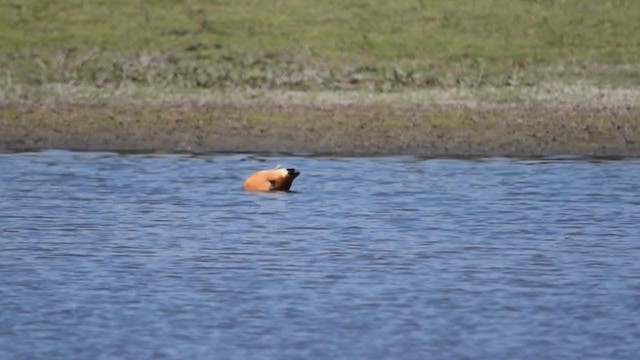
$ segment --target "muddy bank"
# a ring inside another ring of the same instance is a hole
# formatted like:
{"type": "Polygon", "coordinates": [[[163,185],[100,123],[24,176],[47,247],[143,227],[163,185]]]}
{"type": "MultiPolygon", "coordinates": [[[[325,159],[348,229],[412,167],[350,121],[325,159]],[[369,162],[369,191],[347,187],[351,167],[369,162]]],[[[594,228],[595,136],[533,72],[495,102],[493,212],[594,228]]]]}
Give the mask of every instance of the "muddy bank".
{"type": "Polygon", "coordinates": [[[483,155],[528,156],[566,154],[640,156],[640,109],[635,107],[610,109],[574,106],[487,106],[437,105],[425,107],[360,104],[305,105],[261,104],[156,104],[150,105],[72,104],[47,106],[21,105],[6,105],[0,108],[0,150],[53,149],[143,151],[230,152],[252,152],[347,155],[381,155],[406,154],[430,156],[483,155]]]}

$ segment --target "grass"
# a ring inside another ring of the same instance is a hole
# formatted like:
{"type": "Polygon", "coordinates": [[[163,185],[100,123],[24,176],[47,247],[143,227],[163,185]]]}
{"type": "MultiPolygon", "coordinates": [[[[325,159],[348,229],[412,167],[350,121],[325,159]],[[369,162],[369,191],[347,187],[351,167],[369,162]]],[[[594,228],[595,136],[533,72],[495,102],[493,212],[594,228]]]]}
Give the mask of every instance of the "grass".
{"type": "Polygon", "coordinates": [[[408,153],[429,155],[450,154],[544,155],[564,153],[640,155],[640,3],[636,0],[322,0],[0,0],[0,149],[48,148],[213,151],[273,151],[347,154],[408,153]]]}
{"type": "Polygon", "coordinates": [[[84,0],[0,0],[0,83],[4,88],[18,84],[29,86],[57,83],[103,87],[131,84],[172,90],[200,88],[209,89],[363,90],[382,92],[394,90],[448,87],[476,88],[486,86],[501,88],[536,86],[551,82],[594,84],[598,86],[633,87],[640,85],[640,4],[634,0],[481,0],[474,1],[420,0],[379,1],[367,0],[322,1],[292,0],[261,1],[257,0],[178,1],[174,0],[94,1],[84,0]]]}

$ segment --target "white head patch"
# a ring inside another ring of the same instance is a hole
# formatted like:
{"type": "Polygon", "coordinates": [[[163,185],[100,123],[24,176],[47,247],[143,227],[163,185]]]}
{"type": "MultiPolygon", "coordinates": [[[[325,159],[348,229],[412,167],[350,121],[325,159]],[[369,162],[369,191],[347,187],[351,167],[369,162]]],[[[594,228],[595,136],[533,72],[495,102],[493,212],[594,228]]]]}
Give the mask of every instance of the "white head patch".
{"type": "Polygon", "coordinates": [[[286,177],[288,174],[288,170],[285,168],[278,168],[276,169],[279,174],[283,177],[286,177]]]}

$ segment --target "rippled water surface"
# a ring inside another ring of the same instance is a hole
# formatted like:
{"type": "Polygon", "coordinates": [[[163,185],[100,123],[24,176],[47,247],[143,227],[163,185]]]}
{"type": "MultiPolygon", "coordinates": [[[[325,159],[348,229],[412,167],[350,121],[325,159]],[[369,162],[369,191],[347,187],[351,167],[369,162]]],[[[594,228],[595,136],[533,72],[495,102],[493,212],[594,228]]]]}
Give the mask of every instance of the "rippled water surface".
{"type": "Polygon", "coordinates": [[[501,159],[464,160],[422,159],[406,157],[364,158],[266,157],[243,155],[130,155],[51,151],[0,155],[0,359],[215,358],[219,359],[288,358],[326,359],[525,358],[585,358],[634,359],[640,352],[640,160],[599,161],[583,159],[529,160],[501,159]],[[240,183],[252,171],[278,164],[298,168],[302,173],[289,193],[259,194],[241,192],[240,183]]]}

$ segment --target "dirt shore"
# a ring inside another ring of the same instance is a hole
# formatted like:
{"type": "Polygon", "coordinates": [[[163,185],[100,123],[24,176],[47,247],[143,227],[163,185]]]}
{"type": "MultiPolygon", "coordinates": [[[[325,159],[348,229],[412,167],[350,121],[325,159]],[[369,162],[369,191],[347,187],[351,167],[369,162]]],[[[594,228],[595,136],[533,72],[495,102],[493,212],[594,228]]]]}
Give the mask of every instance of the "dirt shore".
{"type": "Polygon", "coordinates": [[[51,149],[142,151],[229,152],[256,152],[347,155],[376,155],[407,154],[428,156],[449,155],[486,155],[529,156],[563,154],[640,156],[640,109],[615,110],[580,108],[551,108],[439,106],[426,109],[346,105],[329,107],[289,106],[240,106],[236,105],[200,106],[155,106],[142,108],[134,106],[66,105],[54,107],[11,106],[0,109],[0,150],[51,149]]]}

